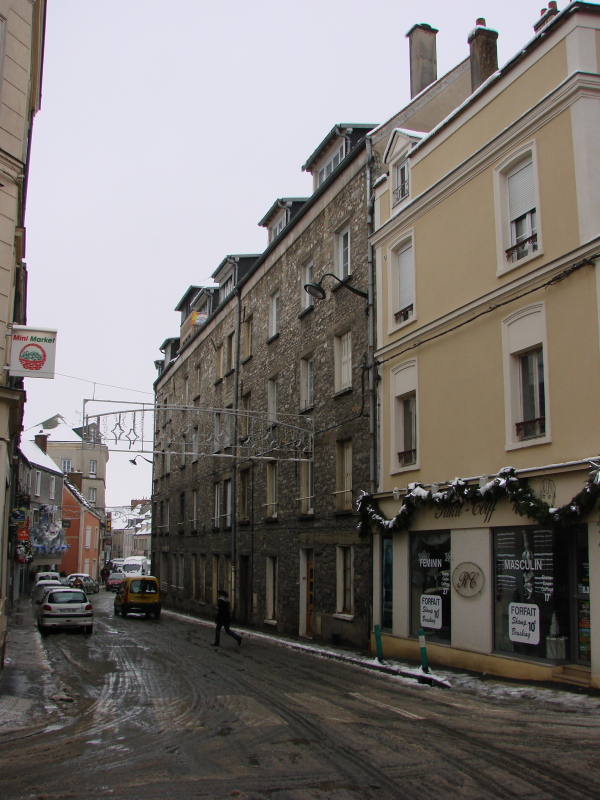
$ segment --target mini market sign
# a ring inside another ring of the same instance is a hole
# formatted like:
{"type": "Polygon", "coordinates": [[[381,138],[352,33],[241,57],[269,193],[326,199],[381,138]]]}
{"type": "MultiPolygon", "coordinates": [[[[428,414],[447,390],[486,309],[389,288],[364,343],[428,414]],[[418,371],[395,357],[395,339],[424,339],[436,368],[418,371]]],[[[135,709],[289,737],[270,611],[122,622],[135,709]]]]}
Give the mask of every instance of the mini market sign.
{"type": "Polygon", "coordinates": [[[58,333],[54,330],[13,325],[9,370],[10,376],[42,378],[49,379],[54,378],[56,338],[58,333]]]}

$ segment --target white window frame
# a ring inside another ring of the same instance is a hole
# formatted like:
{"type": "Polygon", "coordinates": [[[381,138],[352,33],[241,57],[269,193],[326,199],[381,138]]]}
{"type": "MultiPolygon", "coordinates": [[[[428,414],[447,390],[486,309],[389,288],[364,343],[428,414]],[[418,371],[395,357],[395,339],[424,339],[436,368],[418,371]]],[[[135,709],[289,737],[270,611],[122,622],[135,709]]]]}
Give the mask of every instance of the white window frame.
{"type": "Polygon", "coordinates": [[[299,467],[299,483],[300,487],[299,508],[299,513],[305,515],[313,515],[315,510],[314,499],[314,462],[311,453],[300,458],[299,467]]]}
{"type": "Polygon", "coordinates": [[[269,301],[269,339],[270,339],[279,334],[280,326],[280,304],[281,298],[280,291],[278,290],[271,294],[269,301]]]}
{"type": "Polygon", "coordinates": [[[198,461],[199,455],[199,430],[197,425],[192,431],[192,463],[198,461]]]}
{"type": "Polygon", "coordinates": [[[97,501],[97,489],[94,487],[90,487],[88,491],[89,493],[88,499],[90,503],[94,503],[94,505],[97,501]]]}
{"type": "Polygon", "coordinates": [[[198,490],[194,489],[192,492],[192,526],[193,530],[197,530],[198,526],[198,490]]]}
{"type": "Polygon", "coordinates": [[[279,393],[279,376],[277,375],[267,381],[267,410],[268,420],[271,424],[275,424],[277,420],[279,393]]]}
{"type": "Polygon", "coordinates": [[[283,209],[279,215],[275,219],[268,229],[269,235],[268,240],[270,244],[283,230],[287,223],[287,210],[283,209]]]}
{"type": "Polygon", "coordinates": [[[41,476],[42,474],[40,470],[35,470],[34,496],[39,497],[41,494],[41,476]]]}
{"type": "Polygon", "coordinates": [[[97,460],[90,460],[89,463],[89,475],[95,477],[97,476],[97,460]]]}
{"type": "Polygon", "coordinates": [[[410,194],[410,182],[409,161],[406,155],[397,162],[392,165],[393,180],[392,207],[394,207],[408,198],[410,194]]]}
{"type": "Polygon", "coordinates": [[[223,482],[223,512],[222,517],[223,527],[230,528],[232,523],[232,483],[231,479],[225,479],[223,482]]]}
{"type": "Polygon", "coordinates": [[[346,391],[352,388],[352,331],[349,330],[334,337],[334,393],[338,393],[346,391]]]}
{"type": "Polygon", "coordinates": [[[277,556],[267,556],[266,559],[266,622],[274,623],[277,619],[278,572],[278,560],[277,556]]]}
{"type": "Polygon", "coordinates": [[[497,277],[520,267],[543,254],[543,244],[538,171],[537,146],[535,139],[523,145],[517,150],[513,152],[494,168],[494,186],[497,253],[497,277]],[[532,167],[533,197],[535,216],[536,249],[530,248],[527,254],[517,259],[507,258],[507,252],[515,243],[513,239],[514,222],[511,218],[511,210],[509,200],[509,179],[515,169],[527,159],[531,160],[532,167]]]}
{"type": "Polygon", "coordinates": [[[312,353],[303,357],[300,362],[300,409],[305,410],[314,406],[314,357],[312,353]]]}
{"type": "Polygon", "coordinates": [[[266,500],[265,509],[267,518],[274,519],[278,517],[278,461],[272,461],[266,463],[266,500]]]}
{"type": "Polygon", "coordinates": [[[353,461],[352,438],[336,441],[336,490],[334,494],[336,511],[349,511],[353,510],[353,461]]]}
{"type": "Polygon", "coordinates": [[[92,527],[90,526],[86,526],[85,531],[85,549],[88,550],[91,548],[91,541],[92,527]]]}
{"type": "Polygon", "coordinates": [[[418,396],[418,372],[416,359],[410,359],[395,367],[390,374],[390,383],[391,431],[389,456],[390,460],[390,474],[398,473],[418,469],[420,464],[418,396]],[[414,417],[413,442],[405,442],[406,407],[404,402],[414,397],[414,417]],[[414,449],[416,451],[414,461],[406,463],[405,461],[400,462],[398,454],[414,449]],[[407,447],[406,444],[414,444],[414,447],[407,447]]]}
{"type": "Polygon", "coordinates": [[[321,168],[317,172],[316,188],[318,188],[335,170],[343,160],[346,154],[345,151],[345,141],[342,141],[335,149],[327,159],[321,168]]]}
{"type": "Polygon", "coordinates": [[[66,459],[64,458],[61,460],[62,464],[61,469],[64,474],[69,474],[67,473],[71,472],[72,467],[72,463],[71,459],[66,459]]]}
{"type": "Polygon", "coordinates": [[[305,285],[314,282],[314,262],[311,260],[304,264],[301,269],[301,284],[300,288],[301,306],[302,310],[304,311],[314,306],[314,298],[304,289],[305,285]]]}
{"type": "Polygon", "coordinates": [[[350,545],[336,545],[336,615],[346,618],[353,618],[354,612],[354,548],[350,545]]]}
{"type": "Polygon", "coordinates": [[[335,234],[335,273],[340,280],[344,280],[352,275],[351,250],[351,235],[350,226],[348,223],[335,234]]]}
{"type": "Polygon", "coordinates": [[[240,470],[240,496],[239,508],[240,520],[246,520],[250,519],[251,501],[251,473],[250,469],[240,470]]]}
{"type": "Polygon", "coordinates": [[[242,359],[244,360],[248,358],[252,355],[253,325],[253,316],[251,313],[245,320],[242,326],[242,359]]]}
{"type": "Polygon", "coordinates": [[[537,303],[518,310],[502,320],[502,334],[504,378],[505,424],[506,451],[545,444],[552,442],[551,425],[548,352],[546,330],[545,307],[544,303],[537,303]],[[523,392],[521,380],[521,356],[541,348],[543,357],[545,412],[544,417],[544,435],[521,438],[517,432],[517,425],[523,421],[523,392]]]}
{"type": "Polygon", "coordinates": [[[220,287],[219,290],[219,303],[223,302],[231,293],[234,287],[234,278],[232,272],[220,287]]]}
{"type": "Polygon", "coordinates": [[[49,496],[50,501],[55,499],[56,485],[56,476],[52,475],[50,477],[49,496]]]}
{"type": "Polygon", "coordinates": [[[388,297],[389,331],[391,333],[414,321],[416,317],[416,294],[415,243],[414,231],[412,229],[403,233],[389,247],[386,254],[388,267],[388,297]]]}
{"type": "Polygon", "coordinates": [[[221,486],[220,482],[214,482],[213,485],[213,515],[212,520],[213,528],[218,529],[220,528],[221,512],[221,486]]]}

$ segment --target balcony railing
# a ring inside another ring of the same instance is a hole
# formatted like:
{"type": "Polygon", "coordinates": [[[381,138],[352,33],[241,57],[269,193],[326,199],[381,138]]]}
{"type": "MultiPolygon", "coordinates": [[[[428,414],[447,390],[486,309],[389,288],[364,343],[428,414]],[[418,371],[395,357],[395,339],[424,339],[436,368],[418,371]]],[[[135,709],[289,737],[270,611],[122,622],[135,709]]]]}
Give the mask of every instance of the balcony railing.
{"type": "Polygon", "coordinates": [[[530,236],[519,241],[505,251],[507,261],[516,261],[534,251],[537,250],[537,233],[535,233],[530,236]],[[531,251],[528,245],[532,244],[531,251]]]}
{"type": "Polygon", "coordinates": [[[409,192],[409,181],[405,180],[395,189],[393,191],[393,207],[399,203],[408,196],[409,192]]]}
{"type": "Polygon", "coordinates": [[[398,459],[401,466],[407,466],[416,463],[416,449],[410,449],[404,451],[398,452],[398,459]]]}
{"type": "Polygon", "coordinates": [[[519,440],[522,441],[528,439],[541,437],[545,435],[545,416],[516,423],[516,433],[519,440]]]}
{"type": "Polygon", "coordinates": [[[413,314],[413,303],[404,308],[394,314],[394,318],[397,323],[403,322],[408,320],[413,314]]]}

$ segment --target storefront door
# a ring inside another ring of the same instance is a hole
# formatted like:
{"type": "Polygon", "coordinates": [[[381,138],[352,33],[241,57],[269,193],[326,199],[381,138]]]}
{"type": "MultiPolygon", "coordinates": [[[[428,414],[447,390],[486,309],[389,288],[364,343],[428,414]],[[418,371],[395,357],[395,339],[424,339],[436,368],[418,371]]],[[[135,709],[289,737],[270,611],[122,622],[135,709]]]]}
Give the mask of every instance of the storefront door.
{"type": "Polygon", "coordinates": [[[574,634],[573,650],[572,657],[575,662],[584,665],[590,665],[591,662],[589,572],[588,535],[586,528],[579,528],[573,540],[573,546],[574,554],[572,559],[574,568],[572,577],[573,593],[573,600],[572,607],[574,617],[572,627],[574,634]]]}

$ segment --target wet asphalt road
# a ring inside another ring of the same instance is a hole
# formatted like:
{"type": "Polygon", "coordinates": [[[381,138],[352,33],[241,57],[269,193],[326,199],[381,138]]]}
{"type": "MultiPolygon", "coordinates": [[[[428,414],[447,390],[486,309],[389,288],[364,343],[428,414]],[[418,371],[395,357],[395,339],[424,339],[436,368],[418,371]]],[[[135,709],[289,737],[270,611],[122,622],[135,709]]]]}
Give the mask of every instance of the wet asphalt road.
{"type": "Polygon", "coordinates": [[[211,649],[212,628],[163,614],[160,621],[112,616],[113,595],[103,591],[93,599],[96,617],[93,636],[63,631],[41,640],[26,606],[21,612],[19,636],[13,635],[11,647],[19,649],[19,659],[9,659],[1,682],[0,705],[5,724],[0,726],[0,797],[44,800],[111,797],[126,800],[175,800],[194,798],[377,800],[525,798],[529,800],[600,798],[600,717],[596,708],[560,710],[534,699],[514,701],[486,699],[447,689],[432,688],[299,652],[247,635],[241,647],[224,635],[219,651],[211,649]],[[25,657],[29,669],[15,668],[25,657]]]}

